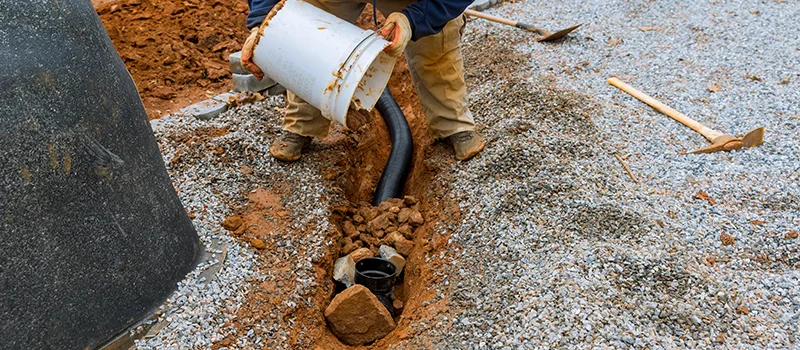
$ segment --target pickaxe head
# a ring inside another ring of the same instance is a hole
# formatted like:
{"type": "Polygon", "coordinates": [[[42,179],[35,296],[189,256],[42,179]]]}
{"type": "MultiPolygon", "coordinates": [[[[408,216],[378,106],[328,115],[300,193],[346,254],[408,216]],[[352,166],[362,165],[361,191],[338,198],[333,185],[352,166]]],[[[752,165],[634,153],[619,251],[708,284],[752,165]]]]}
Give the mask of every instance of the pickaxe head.
{"type": "Polygon", "coordinates": [[[750,131],[740,138],[729,135],[722,135],[714,138],[711,145],[687,152],[682,152],[685,154],[711,153],[721,151],[726,151],[736,150],[745,147],[753,147],[762,144],[765,130],[764,126],[750,131]]]}

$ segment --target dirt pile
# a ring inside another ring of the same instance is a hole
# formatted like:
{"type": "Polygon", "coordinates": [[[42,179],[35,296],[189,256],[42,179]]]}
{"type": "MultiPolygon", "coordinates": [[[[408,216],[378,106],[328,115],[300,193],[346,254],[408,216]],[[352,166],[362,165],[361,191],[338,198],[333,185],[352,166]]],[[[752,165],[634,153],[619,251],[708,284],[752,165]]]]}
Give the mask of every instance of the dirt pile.
{"type": "Polygon", "coordinates": [[[245,24],[248,9],[246,1],[224,0],[207,1],[191,0],[180,2],[165,0],[127,0],[99,6],[97,10],[115,47],[135,81],[150,119],[154,119],[192,103],[206,98],[206,91],[218,92],[228,90],[230,76],[227,60],[229,54],[239,50],[248,34],[245,24]]]}

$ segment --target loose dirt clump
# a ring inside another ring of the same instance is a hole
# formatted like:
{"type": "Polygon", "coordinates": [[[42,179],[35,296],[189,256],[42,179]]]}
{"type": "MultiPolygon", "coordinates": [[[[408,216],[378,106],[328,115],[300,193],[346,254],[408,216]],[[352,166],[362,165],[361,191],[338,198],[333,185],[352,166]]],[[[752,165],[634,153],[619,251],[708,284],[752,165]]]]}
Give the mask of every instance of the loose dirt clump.
{"type": "Polygon", "coordinates": [[[340,255],[346,255],[362,247],[368,248],[375,256],[379,256],[379,249],[380,245],[393,246],[402,256],[407,257],[413,248],[413,242],[415,230],[424,223],[420,205],[415,197],[407,196],[403,199],[391,198],[375,207],[365,202],[361,203],[356,207],[334,209],[335,212],[343,216],[340,220],[342,237],[339,241],[339,249],[340,255]]]}
{"type": "Polygon", "coordinates": [[[192,103],[206,98],[206,91],[216,92],[228,89],[230,74],[227,61],[230,54],[240,49],[248,34],[245,23],[248,7],[245,1],[223,0],[208,1],[190,0],[179,2],[164,0],[126,0],[98,6],[97,11],[116,49],[134,79],[150,119],[154,119],[192,103]]]}

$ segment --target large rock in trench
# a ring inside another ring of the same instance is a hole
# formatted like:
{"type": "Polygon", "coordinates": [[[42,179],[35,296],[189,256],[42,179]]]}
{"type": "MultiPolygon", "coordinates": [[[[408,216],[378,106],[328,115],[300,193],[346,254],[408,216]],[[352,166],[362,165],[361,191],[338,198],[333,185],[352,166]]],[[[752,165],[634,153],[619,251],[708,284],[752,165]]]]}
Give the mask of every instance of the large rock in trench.
{"type": "Polygon", "coordinates": [[[199,250],[198,238],[171,184],[137,90],[89,1],[0,1],[0,196],[0,349],[91,349],[134,323],[158,305],[176,288],[176,284],[194,266],[199,250]]]}
{"type": "Polygon", "coordinates": [[[334,334],[344,343],[350,345],[363,345],[382,338],[392,331],[396,325],[390,313],[377,298],[365,287],[361,285],[354,285],[335,296],[331,303],[326,309],[324,314],[334,334]]]}

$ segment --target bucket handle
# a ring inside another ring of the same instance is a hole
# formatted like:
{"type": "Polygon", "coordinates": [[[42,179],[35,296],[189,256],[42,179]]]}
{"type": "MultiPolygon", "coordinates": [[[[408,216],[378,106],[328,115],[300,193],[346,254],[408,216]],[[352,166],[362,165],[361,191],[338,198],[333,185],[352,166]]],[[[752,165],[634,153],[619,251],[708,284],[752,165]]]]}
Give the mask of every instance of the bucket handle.
{"type": "Polygon", "coordinates": [[[363,43],[379,33],[377,31],[373,31],[373,32],[366,36],[359,42],[349,54],[346,58],[346,59],[342,61],[342,65],[340,67],[337,72],[341,75],[343,70],[347,64],[356,52],[356,48],[360,47],[363,43]]]}

